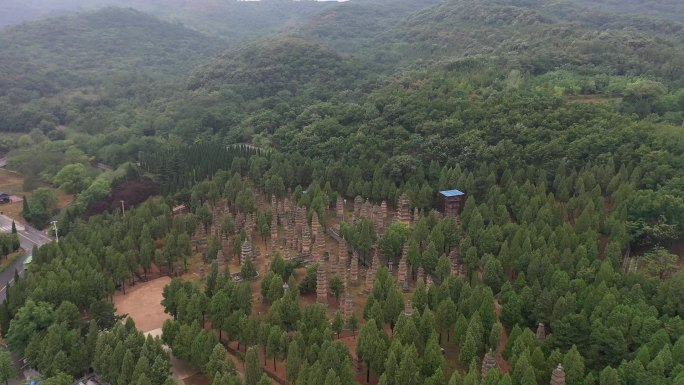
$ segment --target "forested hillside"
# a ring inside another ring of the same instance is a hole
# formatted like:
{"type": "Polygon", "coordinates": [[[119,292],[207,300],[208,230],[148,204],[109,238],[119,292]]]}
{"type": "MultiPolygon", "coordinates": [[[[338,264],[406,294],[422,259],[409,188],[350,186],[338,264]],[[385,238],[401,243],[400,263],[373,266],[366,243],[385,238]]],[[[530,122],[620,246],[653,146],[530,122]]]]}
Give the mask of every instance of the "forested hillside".
{"type": "Polygon", "coordinates": [[[632,0],[570,0],[573,2],[588,7],[602,9],[620,13],[626,13],[638,15],[649,15],[655,17],[674,20],[684,23],[684,5],[681,1],[675,0],[654,0],[650,1],[632,0]]]}
{"type": "Polygon", "coordinates": [[[154,15],[168,21],[179,22],[189,28],[214,36],[219,36],[228,40],[235,41],[266,35],[281,30],[318,12],[336,6],[335,2],[279,0],[250,1],[230,0],[148,0],[144,1],[128,0],[91,0],[86,2],[79,0],[6,0],[0,7],[0,28],[47,17],[80,12],[93,12],[105,7],[122,7],[131,8],[154,15]]]}
{"type": "Polygon", "coordinates": [[[75,375],[89,366],[114,385],[168,384],[168,358],[155,339],[142,340],[130,324],[118,324],[107,298],[145,280],[150,271],[179,276],[164,289],[163,342],[216,385],[269,385],[264,367],[272,378],[295,385],[479,385],[684,385],[684,31],[678,2],[656,1],[651,9],[643,2],[508,0],[351,1],[343,4],[243,4],[265,20],[248,29],[252,15],[235,24],[214,1],[176,2],[165,17],[189,8],[188,20],[206,20],[202,32],[250,40],[237,45],[131,10],[113,9],[28,24],[0,31],[0,132],[0,152],[9,151],[9,166],[46,183],[62,181],[94,160],[119,169],[85,180],[73,205],[57,214],[63,239],[38,250],[29,276],[8,290],[10,301],[0,307],[0,328],[11,346],[48,375],[75,375]],[[121,214],[110,193],[112,185],[142,176],[153,179],[163,195],[121,214]],[[458,189],[467,193],[459,218],[440,215],[439,190],[458,189]],[[97,206],[116,211],[87,218],[97,206]],[[154,380],[141,375],[155,361],[154,380]],[[88,327],[76,319],[76,312],[93,321],[88,327]]]}
{"type": "MultiPolygon", "coordinates": [[[[64,124],[71,109],[83,103],[96,102],[102,94],[117,93],[128,93],[136,84],[168,81],[171,76],[179,76],[201,60],[219,51],[222,43],[177,25],[163,22],[136,11],[112,8],[94,13],[40,21],[5,30],[0,35],[0,49],[4,53],[0,59],[0,107],[2,119],[0,125],[5,132],[27,132],[40,124],[52,126],[64,124]],[[73,107],[68,106],[71,101],[77,102],[73,107]]],[[[44,134],[48,134],[50,129],[43,127],[44,134]]]]}

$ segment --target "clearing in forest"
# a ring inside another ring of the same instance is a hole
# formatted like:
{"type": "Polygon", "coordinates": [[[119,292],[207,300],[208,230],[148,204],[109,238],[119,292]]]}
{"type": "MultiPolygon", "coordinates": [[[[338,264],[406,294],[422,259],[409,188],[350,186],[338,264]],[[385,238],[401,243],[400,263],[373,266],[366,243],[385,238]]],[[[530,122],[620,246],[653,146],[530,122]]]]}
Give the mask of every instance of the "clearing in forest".
{"type": "Polygon", "coordinates": [[[117,314],[120,315],[126,314],[133,319],[138,329],[145,333],[161,328],[165,320],[172,318],[165,311],[161,304],[163,289],[171,280],[169,277],[164,276],[147,282],[139,282],[134,286],[126,289],[125,295],[118,291],[114,298],[114,303],[117,309],[117,314]]]}

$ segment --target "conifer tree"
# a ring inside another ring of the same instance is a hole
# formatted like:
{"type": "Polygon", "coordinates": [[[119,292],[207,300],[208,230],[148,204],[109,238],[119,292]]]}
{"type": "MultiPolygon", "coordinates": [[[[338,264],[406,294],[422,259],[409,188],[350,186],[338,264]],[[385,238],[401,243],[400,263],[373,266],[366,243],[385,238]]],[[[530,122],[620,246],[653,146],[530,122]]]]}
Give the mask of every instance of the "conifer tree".
{"type": "Polygon", "coordinates": [[[421,375],[425,378],[431,377],[439,368],[441,370],[446,368],[446,361],[441,351],[436,335],[434,333],[429,339],[425,347],[422,359],[421,375]]]}
{"type": "Polygon", "coordinates": [[[396,378],[396,385],[422,385],[423,380],[420,374],[419,359],[416,349],[413,345],[407,345],[403,353],[396,378]]]}
{"type": "Polygon", "coordinates": [[[295,339],[289,344],[286,362],[286,374],[287,378],[290,382],[294,382],[298,377],[298,375],[302,366],[302,353],[298,341],[295,339]]]}
{"type": "Polygon", "coordinates": [[[254,347],[250,347],[247,351],[245,358],[245,385],[256,385],[261,377],[262,371],[259,361],[256,349],[254,347]]]}
{"type": "Polygon", "coordinates": [[[337,338],[339,339],[341,333],[344,325],[344,322],[341,314],[338,310],[335,314],[335,316],[331,325],[333,331],[337,334],[337,338]]]}
{"type": "Polygon", "coordinates": [[[227,373],[232,373],[231,367],[232,362],[228,361],[226,357],[227,352],[221,343],[215,345],[209,358],[205,371],[210,379],[214,380],[217,376],[221,376],[227,373]]]}
{"type": "Polygon", "coordinates": [[[131,350],[127,350],[124,356],[123,363],[122,361],[120,373],[118,380],[118,383],[122,384],[126,384],[131,383],[132,378],[135,367],[135,364],[133,354],[131,350]]]}
{"type": "Polygon", "coordinates": [[[571,349],[566,353],[563,359],[563,366],[565,370],[566,378],[566,385],[580,385],[583,383],[585,375],[585,367],[584,360],[582,356],[577,349],[577,348],[574,344],[571,349]]]}
{"type": "Polygon", "coordinates": [[[372,370],[380,375],[382,373],[386,352],[386,345],[381,333],[383,333],[378,327],[375,320],[371,318],[363,327],[360,332],[357,344],[357,353],[365,362],[367,366],[366,381],[368,382],[370,378],[370,371],[372,370]]]}
{"type": "Polygon", "coordinates": [[[255,266],[253,264],[251,257],[248,256],[243,262],[240,273],[242,278],[245,280],[250,280],[256,277],[257,274],[255,266]]]}

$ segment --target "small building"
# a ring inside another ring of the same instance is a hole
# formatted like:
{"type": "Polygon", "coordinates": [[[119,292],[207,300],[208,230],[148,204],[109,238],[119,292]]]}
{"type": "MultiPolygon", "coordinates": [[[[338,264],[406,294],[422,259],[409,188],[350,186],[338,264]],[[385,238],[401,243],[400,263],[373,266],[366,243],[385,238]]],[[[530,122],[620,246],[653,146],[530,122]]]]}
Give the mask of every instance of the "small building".
{"type": "Polygon", "coordinates": [[[466,195],[465,193],[459,190],[447,190],[439,192],[439,199],[442,212],[445,216],[450,216],[454,217],[459,216],[463,207],[465,203],[466,195]]]}
{"type": "Polygon", "coordinates": [[[76,382],[75,381],[75,385],[100,385],[104,384],[104,382],[100,380],[98,376],[92,374],[82,378],[76,382]]]}
{"type": "Polygon", "coordinates": [[[0,192],[0,204],[9,203],[11,203],[11,196],[8,194],[4,192],[0,192]]]}
{"type": "Polygon", "coordinates": [[[188,213],[188,210],[187,206],[183,205],[180,205],[173,207],[172,212],[173,215],[177,215],[186,214],[188,213]]]}

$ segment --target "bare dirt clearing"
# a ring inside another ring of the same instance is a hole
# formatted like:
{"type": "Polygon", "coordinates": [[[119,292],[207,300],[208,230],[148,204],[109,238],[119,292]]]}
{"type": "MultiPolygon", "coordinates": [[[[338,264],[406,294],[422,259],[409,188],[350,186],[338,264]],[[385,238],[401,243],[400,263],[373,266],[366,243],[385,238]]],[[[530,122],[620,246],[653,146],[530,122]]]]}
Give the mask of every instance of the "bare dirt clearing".
{"type": "Polygon", "coordinates": [[[165,313],[162,304],[161,306],[163,288],[172,280],[168,277],[164,276],[147,282],[139,282],[134,286],[126,289],[125,295],[118,291],[114,298],[114,303],[117,309],[117,314],[121,315],[126,314],[134,320],[137,328],[143,332],[148,332],[162,327],[164,321],[171,318],[169,314],[165,313]]]}

